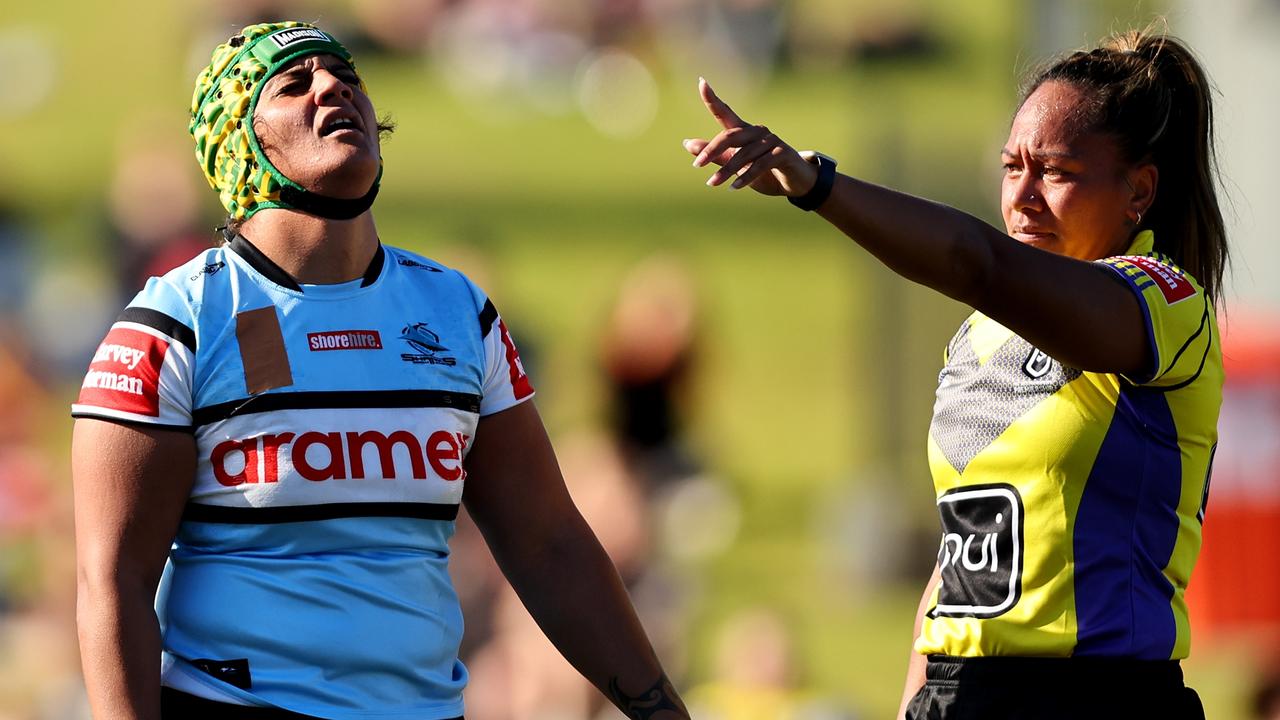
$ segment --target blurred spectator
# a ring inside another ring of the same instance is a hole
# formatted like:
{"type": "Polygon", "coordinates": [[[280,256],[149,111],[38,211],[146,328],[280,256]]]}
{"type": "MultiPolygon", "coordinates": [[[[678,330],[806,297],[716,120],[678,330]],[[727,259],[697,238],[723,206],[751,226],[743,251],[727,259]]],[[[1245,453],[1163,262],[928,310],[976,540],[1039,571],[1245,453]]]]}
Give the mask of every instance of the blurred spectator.
{"type": "Polygon", "coordinates": [[[703,720],[850,720],[855,716],[839,709],[837,705],[803,690],[792,633],[778,612],[765,608],[750,608],[730,616],[723,624],[716,638],[714,675],[713,680],[691,689],[689,705],[692,715],[703,720]]]}
{"type": "Polygon", "coordinates": [[[690,374],[695,359],[698,316],[697,299],[689,272],[673,258],[656,255],[635,266],[623,280],[603,337],[601,356],[608,384],[609,429],[624,457],[651,490],[666,483],[694,474],[698,469],[683,442],[681,422],[690,374]]]}
{"type": "Polygon", "coordinates": [[[184,262],[211,245],[214,236],[211,221],[201,228],[201,208],[205,206],[189,149],[177,142],[170,144],[155,140],[164,136],[150,130],[146,119],[136,119],[126,125],[132,129],[120,145],[108,192],[108,218],[111,255],[123,305],[142,287],[148,277],[161,275],[169,269],[184,262]]]}
{"type": "Polygon", "coordinates": [[[1259,680],[1252,694],[1252,713],[1251,717],[1255,720],[1280,720],[1280,670],[1274,668],[1259,680]]]}
{"type": "Polygon", "coordinates": [[[394,53],[407,55],[416,54],[423,49],[441,12],[450,4],[452,0],[352,0],[352,8],[359,29],[376,48],[394,53]]]}

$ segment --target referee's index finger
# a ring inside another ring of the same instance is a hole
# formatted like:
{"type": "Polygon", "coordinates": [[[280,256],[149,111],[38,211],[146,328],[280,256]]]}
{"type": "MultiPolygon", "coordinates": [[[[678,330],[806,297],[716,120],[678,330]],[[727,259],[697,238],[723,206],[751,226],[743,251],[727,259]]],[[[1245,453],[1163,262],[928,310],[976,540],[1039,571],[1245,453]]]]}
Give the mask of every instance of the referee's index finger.
{"type": "Polygon", "coordinates": [[[702,100],[709,111],[724,129],[739,127],[745,127],[749,125],[739,116],[722,100],[718,97],[704,78],[699,77],[699,93],[702,100]]]}

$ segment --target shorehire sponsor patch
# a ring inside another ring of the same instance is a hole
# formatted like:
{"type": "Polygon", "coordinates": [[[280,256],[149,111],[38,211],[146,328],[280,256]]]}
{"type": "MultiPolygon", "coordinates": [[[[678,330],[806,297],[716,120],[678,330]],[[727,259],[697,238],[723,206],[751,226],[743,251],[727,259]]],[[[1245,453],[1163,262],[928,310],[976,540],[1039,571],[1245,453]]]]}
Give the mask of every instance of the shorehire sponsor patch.
{"type": "Polygon", "coordinates": [[[159,416],[159,374],[170,344],[150,333],[131,328],[114,326],[96,351],[82,385],[77,403],[154,417],[159,416]]]}
{"type": "Polygon", "coordinates": [[[374,350],[383,349],[380,334],[377,330],[338,330],[336,331],[307,333],[308,349],[312,351],[355,350],[374,350]]]}

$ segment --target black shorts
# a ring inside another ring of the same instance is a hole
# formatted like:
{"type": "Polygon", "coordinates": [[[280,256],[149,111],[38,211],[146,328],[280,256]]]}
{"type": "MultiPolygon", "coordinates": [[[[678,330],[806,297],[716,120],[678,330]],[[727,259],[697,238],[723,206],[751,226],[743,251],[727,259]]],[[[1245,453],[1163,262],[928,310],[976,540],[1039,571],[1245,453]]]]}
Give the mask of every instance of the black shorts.
{"type": "MultiPolygon", "coordinates": [[[[199,697],[163,686],[161,692],[161,720],[322,720],[313,716],[301,714],[278,708],[267,708],[223,703],[199,697]]],[[[464,720],[460,717],[453,720],[464,720]]]]}
{"type": "Polygon", "coordinates": [[[1205,720],[1204,710],[1195,691],[1185,686],[1180,666],[1176,661],[1144,661],[1097,658],[1025,658],[1003,657],[960,658],[945,656],[929,656],[926,671],[926,683],[910,702],[906,714],[908,720],[1113,720],[1136,718],[1159,718],[1163,720],[1205,720]]]}

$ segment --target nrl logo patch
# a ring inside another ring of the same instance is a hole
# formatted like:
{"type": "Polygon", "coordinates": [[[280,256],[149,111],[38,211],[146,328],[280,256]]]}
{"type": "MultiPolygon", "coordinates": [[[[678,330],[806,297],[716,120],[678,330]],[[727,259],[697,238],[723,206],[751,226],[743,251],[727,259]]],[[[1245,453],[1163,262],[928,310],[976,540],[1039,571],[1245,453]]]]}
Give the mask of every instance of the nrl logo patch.
{"type": "Polygon", "coordinates": [[[401,360],[414,364],[422,364],[456,366],[456,358],[440,356],[441,352],[447,352],[448,348],[441,343],[439,335],[428,328],[427,323],[420,322],[407,324],[402,330],[401,339],[406,341],[418,353],[405,353],[401,355],[401,360]]]}

